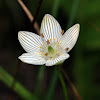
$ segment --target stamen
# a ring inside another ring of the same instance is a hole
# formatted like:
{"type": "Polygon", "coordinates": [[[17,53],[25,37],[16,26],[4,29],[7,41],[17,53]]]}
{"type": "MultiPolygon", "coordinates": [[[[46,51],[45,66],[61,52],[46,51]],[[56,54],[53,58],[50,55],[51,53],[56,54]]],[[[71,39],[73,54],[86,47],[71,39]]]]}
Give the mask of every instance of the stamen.
{"type": "Polygon", "coordinates": [[[40,48],[41,48],[41,47],[40,46],[40,48]]]}
{"type": "Polygon", "coordinates": [[[48,56],[48,53],[45,53],[45,56],[48,56]]]}
{"type": "Polygon", "coordinates": [[[63,35],[64,31],[63,29],[61,33],[62,33],[63,35]]]}
{"type": "Polygon", "coordinates": [[[50,44],[49,40],[45,41],[48,43],[46,44],[50,44]]]}
{"type": "Polygon", "coordinates": [[[67,51],[70,49],[68,48],[64,49],[67,51]]]}
{"type": "Polygon", "coordinates": [[[42,38],[44,38],[43,32],[41,35],[42,38]]]}

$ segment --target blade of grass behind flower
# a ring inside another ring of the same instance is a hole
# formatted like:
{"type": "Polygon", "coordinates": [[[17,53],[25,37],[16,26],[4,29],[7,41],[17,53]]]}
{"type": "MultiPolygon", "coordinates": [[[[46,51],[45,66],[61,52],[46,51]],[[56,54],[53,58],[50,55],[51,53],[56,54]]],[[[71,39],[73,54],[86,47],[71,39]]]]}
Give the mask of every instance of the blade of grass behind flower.
{"type": "Polygon", "coordinates": [[[43,64],[41,67],[40,65],[39,74],[38,72],[37,82],[35,90],[35,94],[36,96],[40,96],[41,86],[42,81],[44,73],[45,67],[43,64]]]}
{"type": "Polygon", "coordinates": [[[60,2],[60,0],[54,0],[53,8],[52,9],[52,13],[53,17],[56,17],[57,15],[60,2]]]}
{"type": "Polygon", "coordinates": [[[68,100],[68,96],[66,86],[66,84],[65,84],[63,76],[59,68],[60,67],[56,67],[59,78],[62,86],[65,97],[65,100],[68,100]]]}
{"type": "MultiPolygon", "coordinates": [[[[72,8],[69,19],[68,26],[67,29],[72,26],[72,25],[76,16],[77,10],[78,8],[80,0],[73,0],[72,8]]],[[[74,85],[72,86],[70,79],[69,81],[67,80],[69,83],[73,91],[75,96],[77,97],[78,100],[82,100],[76,88],[74,87],[74,85]],[[70,82],[69,81],[70,81],[70,82]]]]}
{"type": "Polygon", "coordinates": [[[57,84],[58,76],[56,70],[54,70],[52,77],[52,79],[50,83],[51,83],[49,87],[48,92],[47,92],[45,100],[52,100],[52,99],[56,85],[57,84]]]}
{"type": "Polygon", "coordinates": [[[73,23],[76,16],[77,10],[79,5],[79,1],[81,0],[73,0],[73,2],[71,12],[69,18],[68,26],[67,29],[72,26],[73,23]]]}
{"type": "MultiPolygon", "coordinates": [[[[17,81],[16,82],[14,85],[13,90],[21,97],[25,100],[38,100],[38,98],[34,95],[33,95],[26,89],[17,81]]],[[[12,85],[14,78],[9,74],[1,67],[0,68],[0,80],[4,83],[10,88],[12,85]]]]}

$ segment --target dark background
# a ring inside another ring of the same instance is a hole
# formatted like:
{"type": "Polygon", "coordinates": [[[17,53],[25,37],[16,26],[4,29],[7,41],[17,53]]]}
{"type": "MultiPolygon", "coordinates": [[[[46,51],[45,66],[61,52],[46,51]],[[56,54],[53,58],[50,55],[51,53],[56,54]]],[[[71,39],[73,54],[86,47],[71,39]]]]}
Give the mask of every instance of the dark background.
{"type": "MultiPolygon", "coordinates": [[[[80,23],[80,34],[77,42],[75,46],[70,52],[70,58],[64,62],[63,67],[70,78],[72,82],[73,82],[80,94],[83,100],[99,100],[100,98],[100,0],[43,0],[38,16],[36,20],[40,26],[43,16],[47,13],[48,13],[54,16],[58,21],[63,29],[66,31],[68,28],[76,23],[80,23]]],[[[12,75],[14,75],[18,61],[18,56],[25,52],[20,45],[17,37],[18,33],[18,31],[30,31],[30,28],[31,24],[27,16],[17,1],[18,0],[0,0],[0,66],[6,70],[6,71],[12,75]]],[[[17,76],[17,80],[26,87],[29,91],[34,92],[34,90],[36,83],[37,76],[39,68],[39,66],[35,66],[21,63],[20,66],[17,76]]],[[[45,73],[42,84],[42,95],[46,95],[45,94],[46,91],[49,86],[52,75],[54,68],[55,67],[46,67],[45,72],[45,73]]],[[[0,100],[8,100],[8,97],[11,91],[1,80],[0,82],[0,100]]],[[[38,0],[22,0],[34,16],[38,2],[38,0]]],[[[60,100],[64,100],[64,96],[62,88],[60,82],[58,81],[55,91],[54,98],[60,100]]],[[[75,100],[75,97],[68,84],[66,80],[65,79],[68,91],[69,99],[70,100],[75,100]]],[[[18,100],[21,99],[15,92],[14,95],[14,100],[18,100]]],[[[33,28],[32,32],[36,33],[35,29],[33,28]]]]}

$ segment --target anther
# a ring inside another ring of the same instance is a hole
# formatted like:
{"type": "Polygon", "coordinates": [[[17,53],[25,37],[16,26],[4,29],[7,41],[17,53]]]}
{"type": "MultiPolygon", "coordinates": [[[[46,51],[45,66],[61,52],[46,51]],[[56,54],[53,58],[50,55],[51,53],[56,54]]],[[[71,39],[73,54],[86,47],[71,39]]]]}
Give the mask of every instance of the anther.
{"type": "Polygon", "coordinates": [[[41,35],[42,38],[44,38],[43,32],[41,35]]]}
{"type": "Polygon", "coordinates": [[[62,33],[63,35],[64,31],[63,29],[61,33],[62,33]]]}
{"type": "Polygon", "coordinates": [[[70,49],[68,48],[64,49],[67,51],[70,49]]]}
{"type": "Polygon", "coordinates": [[[45,56],[48,56],[48,53],[45,53],[45,56]]]}
{"type": "Polygon", "coordinates": [[[45,41],[48,43],[46,44],[50,44],[49,40],[45,41]]]}

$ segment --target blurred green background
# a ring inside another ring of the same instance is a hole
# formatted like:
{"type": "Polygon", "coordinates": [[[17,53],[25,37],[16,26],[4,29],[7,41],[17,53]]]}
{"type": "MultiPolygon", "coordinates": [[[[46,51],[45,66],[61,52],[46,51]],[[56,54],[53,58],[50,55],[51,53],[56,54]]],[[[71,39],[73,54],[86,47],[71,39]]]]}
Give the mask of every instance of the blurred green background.
{"type": "MultiPolygon", "coordinates": [[[[43,16],[48,13],[52,15],[57,19],[61,26],[64,31],[65,29],[65,31],[70,27],[76,23],[80,23],[80,34],[77,42],[75,46],[70,52],[70,58],[64,62],[63,67],[68,74],[71,80],[75,85],[82,98],[82,100],[100,100],[100,0],[43,0],[38,16],[36,20],[40,27],[43,16]]],[[[17,63],[18,61],[18,56],[25,52],[20,45],[18,39],[17,40],[18,31],[30,31],[30,28],[31,24],[27,16],[17,1],[18,0],[0,0],[0,66],[13,76],[15,72],[17,63]]],[[[27,88],[30,92],[34,92],[36,84],[38,71],[39,70],[39,66],[35,66],[21,63],[20,66],[17,77],[17,80],[27,88]]],[[[42,83],[42,96],[45,96],[47,90],[50,84],[53,73],[54,67],[46,67],[45,72],[42,83]]],[[[8,100],[8,97],[10,93],[10,88],[8,88],[1,80],[0,82],[0,100],[8,100]]],[[[57,85],[56,85],[53,97],[53,99],[64,100],[64,96],[62,88],[59,81],[57,81],[57,85]]],[[[37,6],[39,0],[22,0],[34,16],[37,6]]],[[[76,100],[74,95],[66,80],[66,84],[68,92],[69,100],[76,100]]],[[[14,96],[14,100],[20,100],[21,98],[15,92],[14,96]]],[[[36,32],[33,27],[33,29],[34,34],[36,32]]]]}

